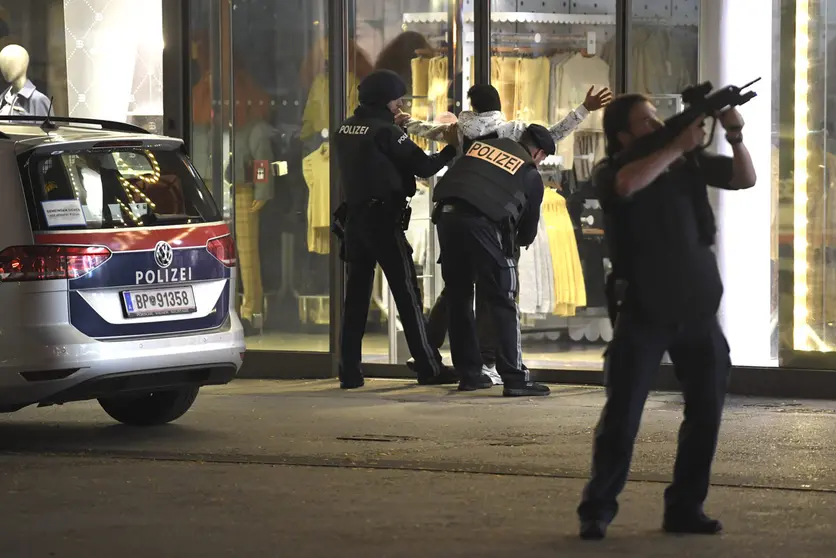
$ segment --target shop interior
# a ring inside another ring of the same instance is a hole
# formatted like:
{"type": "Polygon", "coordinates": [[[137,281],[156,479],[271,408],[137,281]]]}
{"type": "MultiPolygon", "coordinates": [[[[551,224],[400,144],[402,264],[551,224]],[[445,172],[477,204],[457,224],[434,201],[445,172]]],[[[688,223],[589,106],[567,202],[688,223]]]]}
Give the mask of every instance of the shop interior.
{"type": "MultiPolygon", "coordinates": [[[[329,254],[331,246],[327,48],[324,2],[244,2],[232,13],[233,63],[237,105],[271,108],[262,115],[236,118],[235,145],[251,143],[250,118],[266,118],[274,133],[266,157],[287,162],[287,175],[271,176],[271,198],[257,211],[247,185],[235,184],[235,217],[240,255],[243,316],[247,321],[249,350],[329,351],[329,254]],[[288,28],[266,34],[265,22],[278,20],[288,28]],[[273,61],[255,53],[276,53],[273,61]]],[[[595,112],[558,144],[558,153],[540,168],[547,186],[540,236],[535,244],[523,253],[520,265],[520,305],[525,356],[531,367],[599,369],[604,345],[613,335],[605,310],[604,281],[609,265],[601,227],[601,211],[590,183],[590,169],[603,155],[601,112],[595,112]]],[[[584,102],[587,90],[615,86],[615,2],[545,2],[529,9],[528,3],[495,0],[491,6],[491,82],[501,93],[504,117],[553,126],[584,102]]],[[[453,57],[447,0],[372,0],[354,3],[349,19],[347,106],[350,113],[357,105],[356,84],[374,68],[387,68],[401,74],[411,93],[407,109],[416,118],[432,122],[455,122],[456,114],[469,108],[464,94],[474,81],[473,11],[463,7],[459,57],[453,57]]],[[[635,88],[649,95],[663,117],[681,109],[678,92],[697,78],[699,1],[654,0],[634,5],[632,75],[635,88]]],[[[428,312],[442,287],[434,229],[430,223],[430,197],[435,178],[423,182],[411,203],[413,214],[408,233],[428,312]]],[[[378,273],[364,346],[365,361],[401,364],[409,357],[383,273],[378,273]]],[[[417,135],[414,140],[430,152],[444,146],[417,135]]]]}
{"type": "MultiPolygon", "coordinates": [[[[188,48],[190,151],[196,167],[213,192],[235,234],[239,252],[238,307],[246,327],[248,349],[259,351],[330,352],[332,269],[329,91],[328,4],[327,0],[188,0],[188,48]]],[[[490,53],[490,81],[501,92],[504,117],[553,126],[582,104],[589,88],[616,87],[616,0],[541,1],[491,0],[489,48],[477,44],[472,0],[349,0],[345,103],[349,112],[357,105],[356,84],[376,67],[398,71],[409,87],[408,111],[416,118],[435,123],[453,122],[469,106],[465,93],[474,81],[477,51],[490,53]]],[[[801,84],[791,106],[782,105],[779,74],[771,75],[771,106],[771,154],[759,154],[771,177],[769,343],[766,360],[777,362],[779,346],[791,351],[829,352],[834,345],[832,246],[830,231],[832,171],[832,76],[827,70],[836,7],[832,0],[773,1],[773,67],[790,67],[780,48],[785,20],[818,22],[797,27],[809,40],[794,45],[791,82],[801,84]],[[788,137],[796,143],[788,152],[779,151],[788,137]]],[[[0,0],[0,115],[28,111],[31,98],[49,98],[53,114],[127,121],[155,131],[163,130],[163,4],[161,0],[0,0]],[[20,90],[32,91],[24,107],[20,90]]],[[[605,311],[604,280],[610,266],[601,228],[601,210],[590,182],[590,169],[604,154],[600,112],[594,112],[558,143],[558,153],[540,168],[547,188],[539,239],[521,256],[519,305],[528,366],[539,368],[600,369],[602,352],[612,333],[605,311]]],[[[681,110],[680,90],[704,76],[700,34],[711,5],[700,0],[648,0],[631,3],[630,50],[625,57],[629,89],[647,94],[663,118],[681,110]]],[[[433,179],[424,181],[412,202],[413,217],[408,231],[428,313],[442,287],[434,229],[429,220],[433,179]]],[[[409,357],[384,276],[378,274],[363,352],[368,363],[403,363],[409,357]]],[[[742,312],[729,306],[728,315],[737,313],[733,346],[740,347],[747,328],[742,312]]],[[[719,214],[726,230],[739,218],[739,204],[719,214]]],[[[737,249],[718,248],[723,265],[745,256],[737,249]]],[[[412,138],[430,153],[443,144],[416,135],[412,138]]],[[[746,289],[729,279],[727,293],[746,289]]]]}

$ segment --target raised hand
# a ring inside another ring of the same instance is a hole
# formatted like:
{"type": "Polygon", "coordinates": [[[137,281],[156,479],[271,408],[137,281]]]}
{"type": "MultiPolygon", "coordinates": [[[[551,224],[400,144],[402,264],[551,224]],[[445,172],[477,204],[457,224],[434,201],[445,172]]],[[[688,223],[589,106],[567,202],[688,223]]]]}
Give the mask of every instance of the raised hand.
{"type": "Polygon", "coordinates": [[[593,93],[594,89],[593,85],[588,91],[583,104],[586,109],[591,112],[597,111],[606,106],[613,100],[613,92],[607,87],[602,88],[598,93],[593,93]]]}

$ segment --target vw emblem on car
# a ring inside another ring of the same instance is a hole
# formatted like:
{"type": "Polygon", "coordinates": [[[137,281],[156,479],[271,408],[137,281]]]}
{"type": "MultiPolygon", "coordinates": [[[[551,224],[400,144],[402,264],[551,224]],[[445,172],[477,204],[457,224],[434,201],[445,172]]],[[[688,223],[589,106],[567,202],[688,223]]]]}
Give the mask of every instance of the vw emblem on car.
{"type": "Polygon", "coordinates": [[[160,268],[168,268],[171,264],[173,260],[173,250],[169,243],[161,241],[156,244],[154,251],[154,255],[156,263],[160,268]]]}

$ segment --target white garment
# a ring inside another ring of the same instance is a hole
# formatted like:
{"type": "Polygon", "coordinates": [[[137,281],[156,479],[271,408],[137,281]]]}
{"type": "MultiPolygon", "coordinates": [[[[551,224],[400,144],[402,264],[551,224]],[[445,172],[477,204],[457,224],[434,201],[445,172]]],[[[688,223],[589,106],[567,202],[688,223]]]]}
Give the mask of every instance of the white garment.
{"type": "MultiPolygon", "coordinates": [[[[596,91],[604,87],[610,87],[609,73],[611,67],[602,59],[594,56],[590,57],[578,53],[555,66],[557,77],[551,81],[556,87],[552,93],[552,120],[563,118],[571,108],[584,101],[587,93],[592,86],[596,91]]],[[[572,168],[574,163],[575,144],[574,137],[566,137],[564,141],[558,145],[557,154],[562,157],[564,168],[572,168]]],[[[603,132],[603,111],[595,111],[577,127],[577,131],[603,132]]]]}
{"type": "Polygon", "coordinates": [[[419,187],[416,192],[415,196],[411,199],[410,207],[412,211],[408,229],[405,234],[408,241],[412,247],[413,251],[413,260],[416,265],[425,266],[426,264],[427,248],[430,237],[430,228],[431,224],[430,217],[431,200],[426,189],[419,187]]]}
{"type": "Polygon", "coordinates": [[[551,250],[548,233],[546,228],[545,221],[541,216],[538,226],[538,233],[534,243],[539,244],[539,266],[540,282],[542,286],[540,298],[541,311],[547,314],[551,314],[555,305],[556,299],[554,270],[551,250]]]}
{"type": "MultiPolygon", "coordinates": [[[[693,26],[669,28],[651,27],[635,27],[630,55],[632,84],[631,90],[646,94],[678,94],[686,87],[695,83],[698,61],[698,41],[697,28],[693,26]]],[[[601,48],[601,58],[610,65],[612,80],[615,76],[615,42],[611,40],[601,48]]]]}
{"type": "Polygon", "coordinates": [[[521,313],[526,314],[551,314],[554,306],[554,275],[548,236],[544,221],[541,216],[538,226],[538,234],[531,246],[522,250],[518,264],[519,282],[519,301],[518,305],[521,313]]]}
{"type": "Polygon", "coordinates": [[[557,114],[558,95],[560,82],[560,75],[559,68],[575,54],[572,52],[564,52],[553,55],[550,60],[550,78],[549,97],[550,117],[554,118],[557,114]]]}
{"type": "MultiPolygon", "coordinates": [[[[508,121],[501,111],[489,111],[478,113],[471,111],[462,111],[458,117],[457,125],[459,152],[464,142],[465,137],[474,139],[492,133],[496,133],[498,137],[519,140],[529,123],[519,120],[508,121]]],[[[559,121],[548,129],[556,144],[569,136],[588,116],[589,112],[582,104],[583,98],[581,103],[574,108],[566,111],[559,121]]],[[[405,125],[406,130],[409,134],[430,139],[436,141],[442,140],[443,134],[451,124],[437,125],[430,122],[411,119],[405,125]]]]}

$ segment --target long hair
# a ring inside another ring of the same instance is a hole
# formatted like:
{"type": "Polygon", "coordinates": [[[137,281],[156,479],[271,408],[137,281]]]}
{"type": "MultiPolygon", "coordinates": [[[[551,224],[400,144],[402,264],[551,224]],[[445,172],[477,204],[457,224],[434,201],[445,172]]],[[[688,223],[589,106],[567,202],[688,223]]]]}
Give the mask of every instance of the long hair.
{"type": "MultiPolygon", "coordinates": [[[[306,90],[311,87],[317,76],[327,71],[326,62],[328,58],[328,41],[326,37],[315,43],[302,62],[299,79],[301,87],[306,90]]],[[[373,68],[366,53],[353,39],[349,39],[347,46],[348,70],[359,82],[371,72],[373,68]]]]}
{"type": "Polygon", "coordinates": [[[411,63],[412,59],[417,57],[416,50],[427,50],[432,47],[423,35],[414,31],[405,31],[393,39],[380,53],[373,69],[384,69],[393,71],[399,75],[406,85],[411,95],[412,89],[412,70],[411,63]]]}
{"type": "Polygon", "coordinates": [[[605,108],[603,119],[603,127],[606,140],[606,153],[609,158],[618,153],[624,147],[618,137],[619,133],[624,132],[629,130],[630,122],[630,114],[634,106],[640,103],[649,101],[647,97],[641,94],[630,93],[618,96],[605,108]]]}

